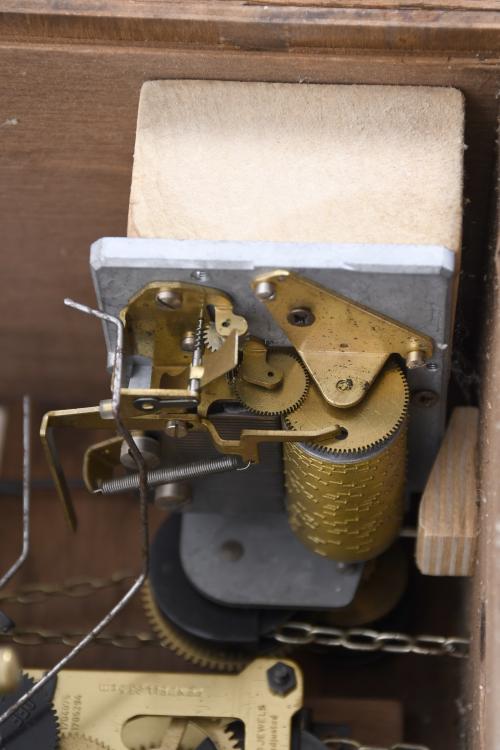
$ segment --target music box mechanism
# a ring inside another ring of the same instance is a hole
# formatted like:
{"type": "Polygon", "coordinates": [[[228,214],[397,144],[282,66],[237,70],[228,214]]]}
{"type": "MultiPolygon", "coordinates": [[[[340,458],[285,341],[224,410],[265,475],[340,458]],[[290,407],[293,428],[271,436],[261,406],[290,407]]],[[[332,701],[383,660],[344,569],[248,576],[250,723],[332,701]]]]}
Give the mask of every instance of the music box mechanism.
{"type": "MultiPolygon", "coordinates": [[[[397,542],[405,506],[409,401],[408,372],[425,365],[433,355],[433,339],[421,332],[366,307],[295,271],[279,269],[252,275],[240,297],[238,289],[211,287],[204,279],[152,281],[132,295],[117,317],[101,315],[112,329],[107,331],[115,384],[119,378],[119,423],[130,431],[145,465],[149,501],[168,513],[152,544],[148,582],[144,595],[146,610],[155,630],[168,645],[196,663],[226,670],[238,669],[252,657],[276,649],[276,634],[298,613],[313,613],[316,620],[355,626],[379,619],[395,606],[405,586],[405,559],[397,542]],[[251,322],[264,319],[280,333],[272,341],[261,336],[262,326],[251,322]]],[[[56,486],[70,524],[76,529],[76,518],[54,439],[58,427],[115,431],[114,435],[86,449],[82,473],[89,492],[99,496],[139,490],[140,477],[135,459],[121,433],[116,434],[116,404],[112,398],[90,408],[50,412],[43,419],[41,435],[56,486]]]]}

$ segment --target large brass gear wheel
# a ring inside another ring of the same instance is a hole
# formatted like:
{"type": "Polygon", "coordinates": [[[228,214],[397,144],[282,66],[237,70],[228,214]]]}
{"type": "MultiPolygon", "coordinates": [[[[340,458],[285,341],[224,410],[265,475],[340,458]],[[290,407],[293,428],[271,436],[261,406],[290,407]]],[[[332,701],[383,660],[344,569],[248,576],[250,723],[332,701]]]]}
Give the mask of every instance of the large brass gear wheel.
{"type": "Polygon", "coordinates": [[[59,750],[110,750],[109,746],[93,738],[83,735],[75,733],[71,733],[62,736],[59,746],[59,750]]]}
{"type": "Polygon", "coordinates": [[[310,444],[315,450],[335,454],[362,454],[381,446],[398,431],[408,415],[409,391],[406,379],[402,370],[395,362],[389,362],[380,374],[362,401],[355,406],[345,409],[333,407],[324,400],[317,386],[311,386],[303,404],[297,409],[283,418],[289,430],[323,430],[334,424],[340,425],[344,431],[343,439],[334,438],[324,441],[315,441],[310,444]]]}
{"type": "Polygon", "coordinates": [[[236,372],[233,383],[235,394],[241,403],[251,412],[261,415],[283,415],[295,411],[303,402],[307,395],[309,387],[309,375],[302,363],[294,356],[285,352],[277,351],[269,351],[267,358],[267,362],[271,371],[275,367],[283,371],[283,378],[281,383],[276,387],[272,389],[263,388],[251,383],[247,382],[236,372]]]}
{"type": "Polygon", "coordinates": [[[202,640],[183,633],[165,617],[156,604],[149,581],[142,588],[143,604],[147,618],[154,632],[160,639],[163,645],[171,649],[175,653],[196,665],[224,672],[239,672],[251,661],[252,657],[240,651],[208,647],[202,640]]]}
{"type": "Polygon", "coordinates": [[[234,750],[237,746],[237,741],[226,728],[230,720],[215,719],[199,717],[191,718],[181,718],[165,716],[148,716],[144,715],[131,720],[131,726],[126,725],[127,736],[121,736],[129,750],[156,750],[166,748],[170,750],[196,750],[206,739],[210,739],[215,746],[216,750],[234,750]]]}

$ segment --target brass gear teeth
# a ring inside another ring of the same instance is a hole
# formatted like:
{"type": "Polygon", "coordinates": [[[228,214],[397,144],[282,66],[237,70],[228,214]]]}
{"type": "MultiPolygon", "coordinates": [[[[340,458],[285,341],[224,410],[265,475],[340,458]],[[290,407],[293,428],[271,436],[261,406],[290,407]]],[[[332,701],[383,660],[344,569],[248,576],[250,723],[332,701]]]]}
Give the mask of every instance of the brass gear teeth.
{"type": "MultiPolygon", "coordinates": [[[[183,731],[187,732],[187,736],[183,736],[178,746],[178,750],[184,750],[186,741],[190,749],[195,743],[198,747],[199,739],[210,739],[218,750],[238,750],[237,741],[227,728],[230,720],[226,719],[201,717],[164,717],[166,722],[154,741],[150,734],[147,741],[138,745],[127,743],[128,750],[157,750],[168,737],[170,720],[183,723],[183,731]]],[[[143,717],[147,719],[152,717],[143,717]]]]}
{"type": "Polygon", "coordinates": [[[214,322],[210,322],[205,328],[203,334],[203,339],[206,346],[210,351],[214,352],[219,350],[224,343],[224,339],[217,331],[214,322]]]}
{"type": "Polygon", "coordinates": [[[111,750],[111,748],[107,745],[98,740],[83,734],[73,733],[62,735],[59,746],[59,750],[111,750]]]}
{"type": "MultiPolygon", "coordinates": [[[[355,446],[350,446],[342,441],[320,442],[309,442],[305,444],[315,452],[339,456],[360,456],[381,448],[385,444],[399,431],[406,421],[408,410],[410,393],[407,380],[401,368],[395,362],[389,362],[379,375],[371,389],[382,388],[384,384],[384,379],[388,374],[392,377],[396,372],[400,380],[398,384],[402,390],[401,397],[394,420],[379,436],[355,446]]],[[[346,409],[335,409],[324,402],[324,409],[331,411],[327,417],[330,424],[337,419],[342,424],[349,413],[354,414],[359,410],[359,405],[346,409]]],[[[300,423],[300,407],[292,413],[283,416],[283,421],[289,430],[312,428],[311,424],[305,425],[300,423]]],[[[323,399],[316,386],[310,388],[309,393],[312,399],[323,399]]],[[[369,403],[370,395],[374,393],[370,390],[368,395],[361,405],[369,403]]],[[[315,424],[315,428],[319,429],[319,424],[315,424]]],[[[326,427],[327,421],[321,426],[326,427]]]]}
{"type": "Polygon", "coordinates": [[[175,653],[190,662],[199,666],[223,672],[239,672],[251,661],[252,657],[241,652],[212,648],[194,637],[183,633],[170,622],[160,611],[155,601],[149,581],[144,586],[142,592],[142,599],[147,618],[154,632],[160,639],[163,645],[169,648],[175,653]]]}
{"type": "MultiPolygon", "coordinates": [[[[308,394],[310,383],[309,373],[302,362],[295,354],[274,350],[270,350],[268,356],[268,361],[271,365],[273,357],[278,357],[284,362],[291,360],[293,365],[298,364],[304,377],[291,401],[284,398],[279,408],[268,408],[263,406],[267,403],[267,397],[271,396],[279,404],[279,394],[274,390],[260,389],[239,379],[237,369],[232,377],[231,384],[235,395],[243,406],[251,413],[263,416],[277,416],[289,414],[297,410],[304,402],[308,394]],[[263,407],[257,406],[248,399],[248,394],[253,392],[257,399],[262,399],[263,407]],[[246,386],[249,390],[245,397],[243,390],[246,386]]],[[[286,378],[287,372],[285,363],[284,370],[284,377],[286,378]]]]}

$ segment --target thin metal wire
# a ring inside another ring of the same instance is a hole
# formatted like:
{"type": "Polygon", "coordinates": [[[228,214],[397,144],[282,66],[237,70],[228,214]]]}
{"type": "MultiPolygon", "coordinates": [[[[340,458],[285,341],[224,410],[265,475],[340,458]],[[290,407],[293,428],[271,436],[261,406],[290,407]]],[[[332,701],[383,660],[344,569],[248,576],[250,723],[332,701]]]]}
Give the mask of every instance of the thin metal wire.
{"type": "MultiPolygon", "coordinates": [[[[135,461],[140,475],[140,527],[143,567],[142,571],[128,590],[118,602],[96,626],[89,632],[58,662],[36,683],[0,716],[0,725],[9,718],[37,692],[55,677],[60,670],[64,667],[90,643],[94,640],[125,606],[139,590],[147,578],[149,567],[148,495],[145,462],[129,431],[122,421],[120,415],[120,394],[122,378],[124,329],[121,319],[65,298],[64,303],[68,306],[108,322],[116,327],[116,338],[112,384],[112,413],[118,431],[126,442],[135,461]]],[[[0,748],[4,744],[0,735],[0,748]]]]}
{"type": "Polygon", "coordinates": [[[31,442],[30,438],[31,428],[31,404],[30,397],[26,395],[23,398],[23,488],[22,495],[23,499],[22,508],[22,523],[23,527],[22,536],[22,548],[21,553],[17,559],[0,580],[0,589],[6,585],[25,562],[29,553],[30,541],[30,513],[31,491],[31,442]]]}

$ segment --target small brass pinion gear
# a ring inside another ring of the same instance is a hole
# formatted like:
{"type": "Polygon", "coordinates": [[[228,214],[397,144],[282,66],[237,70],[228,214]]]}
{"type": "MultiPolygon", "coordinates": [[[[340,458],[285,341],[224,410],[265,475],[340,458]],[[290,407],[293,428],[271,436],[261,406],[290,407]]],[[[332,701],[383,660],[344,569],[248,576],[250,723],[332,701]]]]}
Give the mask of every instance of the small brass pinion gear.
{"type": "Polygon", "coordinates": [[[405,421],[408,413],[409,391],[405,375],[397,363],[390,361],[381,372],[363,400],[355,406],[348,408],[337,408],[330,405],[325,401],[316,385],[312,385],[303,404],[293,412],[285,415],[284,420],[288,430],[319,430],[326,429],[333,424],[337,424],[344,429],[341,439],[335,437],[322,441],[315,441],[308,444],[317,451],[333,454],[352,454],[359,456],[380,447],[396,433],[405,421]]]}
{"type": "Polygon", "coordinates": [[[200,639],[182,632],[165,617],[156,604],[149,580],[142,589],[143,604],[147,618],[154,632],[160,639],[163,645],[171,649],[174,653],[199,666],[226,672],[239,672],[248,664],[252,657],[240,651],[234,651],[208,646],[200,639]]]}
{"type": "Polygon", "coordinates": [[[243,379],[239,370],[236,372],[233,382],[233,388],[236,396],[243,405],[250,411],[256,414],[273,416],[287,414],[297,409],[304,401],[307,395],[309,387],[309,374],[301,362],[294,355],[281,351],[269,351],[267,361],[270,369],[277,368],[283,371],[283,380],[276,388],[267,389],[248,382],[243,379]]]}

